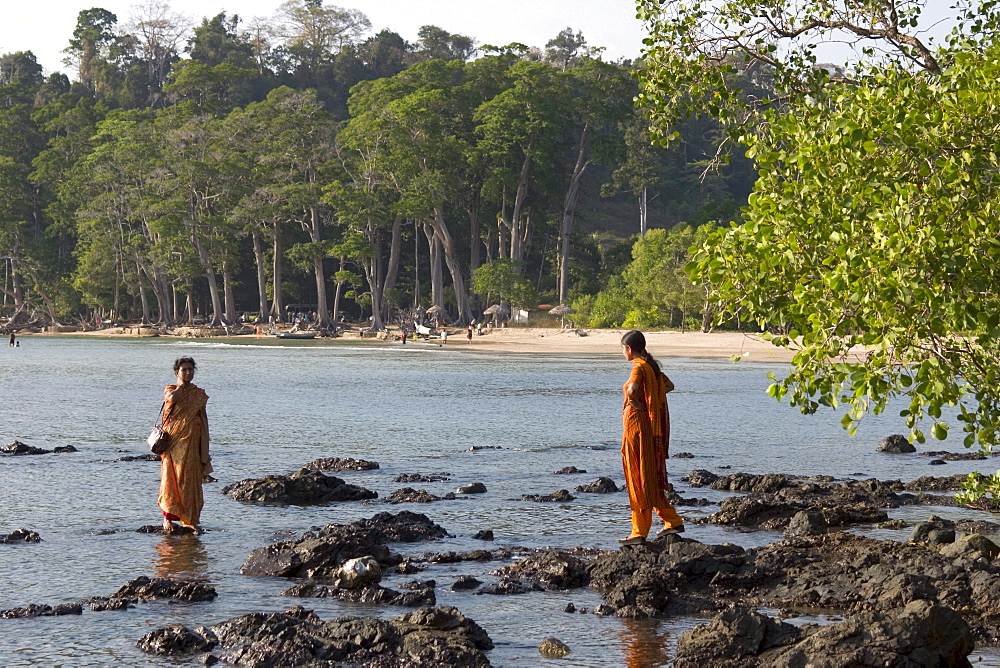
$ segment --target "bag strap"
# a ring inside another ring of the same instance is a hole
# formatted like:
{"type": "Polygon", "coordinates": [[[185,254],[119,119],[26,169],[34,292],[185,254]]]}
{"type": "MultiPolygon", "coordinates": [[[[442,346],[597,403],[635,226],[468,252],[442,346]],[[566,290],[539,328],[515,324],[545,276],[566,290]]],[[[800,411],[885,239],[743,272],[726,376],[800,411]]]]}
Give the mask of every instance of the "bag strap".
{"type": "Polygon", "coordinates": [[[165,400],[161,405],[161,409],[159,410],[159,414],[155,426],[158,426],[162,428],[163,422],[163,415],[165,408],[165,400]]]}

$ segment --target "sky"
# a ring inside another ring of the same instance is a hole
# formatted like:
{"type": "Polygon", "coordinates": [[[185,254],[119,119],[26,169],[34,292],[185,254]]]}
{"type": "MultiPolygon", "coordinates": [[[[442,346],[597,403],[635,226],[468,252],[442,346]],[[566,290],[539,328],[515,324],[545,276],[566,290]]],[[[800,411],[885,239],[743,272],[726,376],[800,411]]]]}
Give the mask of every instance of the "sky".
{"type": "MultiPolygon", "coordinates": [[[[636,19],[634,0],[346,0],[325,3],[358,10],[369,16],[374,34],[384,28],[392,29],[409,42],[416,42],[418,29],[424,25],[435,25],[449,32],[471,36],[480,44],[504,45],[514,42],[541,47],[565,28],[582,31],[589,45],[606,47],[604,60],[635,59],[639,54],[644,36],[642,24],[636,19]]],[[[126,23],[137,3],[133,0],[45,0],[41,5],[17,0],[0,0],[4,6],[0,23],[0,53],[31,50],[48,73],[62,71],[71,74],[63,64],[63,50],[71,39],[79,11],[99,7],[118,15],[119,24],[126,23]]],[[[271,17],[282,0],[169,0],[170,9],[196,24],[223,11],[238,15],[246,21],[254,17],[271,17]]]]}

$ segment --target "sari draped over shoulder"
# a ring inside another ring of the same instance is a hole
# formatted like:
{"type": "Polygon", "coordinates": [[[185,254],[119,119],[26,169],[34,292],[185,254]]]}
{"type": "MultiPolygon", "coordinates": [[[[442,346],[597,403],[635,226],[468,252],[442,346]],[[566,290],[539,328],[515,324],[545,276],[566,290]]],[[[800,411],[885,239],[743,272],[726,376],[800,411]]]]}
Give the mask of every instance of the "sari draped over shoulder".
{"type": "Polygon", "coordinates": [[[168,450],[161,457],[161,477],[158,504],[162,511],[177,518],[184,525],[198,526],[204,502],[202,488],[203,476],[213,470],[209,450],[209,434],[206,407],[208,396],[204,390],[194,385],[188,385],[176,400],[172,401],[166,396],[177,389],[177,385],[167,385],[165,389],[165,406],[163,424],[170,437],[168,450]]]}
{"type": "Polygon", "coordinates": [[[669,447],[670,425],[666,394],[673,389],[673,384],[663,373],[658,374],[648,362],[638,358],[633,360],[633,370],[623,389],[626,395],[623,410],[623,439],[622,450],[623,466],[632,510],[669,507],[666,495],[668,488],[666,463],[669,447]],[[629,401],[627,388],[634,383],[641,387],[645,406],[637,407],[629,401]]]}

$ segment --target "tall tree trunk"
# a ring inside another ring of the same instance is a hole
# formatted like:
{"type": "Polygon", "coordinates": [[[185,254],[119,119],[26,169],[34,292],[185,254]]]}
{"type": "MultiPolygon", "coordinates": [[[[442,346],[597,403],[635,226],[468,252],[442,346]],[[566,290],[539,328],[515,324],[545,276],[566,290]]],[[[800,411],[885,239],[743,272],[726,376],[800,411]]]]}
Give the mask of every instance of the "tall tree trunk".
{"type": "Polygon", "coordinates": [[[253,244],[253,249],[257,273],[258,292],[259,304],[259,320],[264,319],[268,309],[266,289],[266,276],[263,252],[259,229],[254,228],[251,233],[253,244]]]}
{"type": "Polygon", "coordinates": [[[178,292],[175,284],[171,284],[172,308],[172,312],[173,322],[177,323],[180,322],[179,302],[178,297],[178,292]]]}
{"type": "Polygon", "coordinates": [[[392,228],[390,244],[390,252],[383,289],[383,294],[389,290],[394,290],[397,282],[401,253],[402,226],[403,220],[402,216],[396,216],[392,228]]]}
{"type": "Polygon", "coordinates": [[[276,220],[273,225],[274,229],[273,240],[273,264],[272,271],[273,289],[272,302],[270,310],[270,315],[274,317],[275,322],[280,323],[285,322],[283,302],[282,285],[282,278],[283,274],[282,265],[282,251],[280,229],[280,222],[276,220]]]}
{"type": "Polygon", "coordinates": [[[528,191],[528,186],[531,161],[530,153],[526,150],[519,177],[513,210],[509,223],[511,234],[510,258],[515,262],[515,271],[520,274],[522,269],[518,263],[523,260],[525,248],[523,244],[524,232],[522,228],[522,214],[528,191]]]}
{"type": "Polygon", "coordinates": [[[150,311],[144,283],[144,273],[141,265],[137,260],[136,265],[136,273],[137,283],[142,309],[142,318],[141,322],[144,326],[150,323],[150,311]]]}
{"type": "Polygon", "coordinates": [[[413,305],[414,308],[418,307],[420,303],[421,292],[420,275],[419,246],[419,241],[420,233],[419,229],[421,225],[420,221],[414,220],[414,227],[415,231],[414,238],[414,282],[413,305]]]}
{"type": "Polygon", "coordinates": [[[185,315],[184,322],[189,326],[193,325],[194,314],[193,291],[193,281],[189,281],[186,286],[185,303],[185,315]]]}
{"type": "Polygon", "coordinates": [[[565,196],[560,227],[559,256],[559,284],[558,289],[559,303],[563,304],[567,301],[568,293],[568,270],[571,234],[576,205],[578,200],[580,182],[590,162],[586,157],[589,132],[589,125],[584,125],[578,145],[578,154],[565,196]]]}
{"type": "MultiPolygon", "coordinates": [[[[332,318],[334,322],[334,332],[339,327],[340,309],[339,309],[343,283],[343,281],[337,280],[335,284],[334,304],[333,305],[332,318]]],[[[339,271],[344,271],[345,269],[346,258],[342,256],[339,259],[339,271]]]]}
{"type": "Polygon", "coordinates": [[[423,227],[424,234],[427,239],[429,250],[429,258],[431,285],[431,297],[432,305],[440,306],[444,307],[443,284],[443,273],[440,242],[435,233],[433,227],[429,224],[425,223],[423,227]]]}
{"type": "Polygon", "coordinates": [[[222,325],[222,318],[223,310],[219,292],[216,273],[212,264],[211,257],[208,251],[200,241],[197,234],[193,233],[191,239],[195,250],[208,282],[210,296],[212,303],[213,313],[210,324],[213,328],[222,325]]]}
{"type": "Polygon", "coordinates": [[[441,206],[436,206],[432,219],[435,235],[440,241],[444,254],[444,258],[451,274],[459,320],[463,323],[471,323],[472,315],[469,306],[465,280],[461,266],[459,262],[456,245],[446,226],[443,215],[443,210],[441,206]]]}
{"type": "Polygon", "coordinates": [[[235,301],[233,290],[233,282],[231,266],[229,259],[223,260],[223,286],[225,305],[225,318],[228,324],[233,325],[240,321],[237,316],[235,301]]]}
{"type": "MultiPolygon", "coordinates": [[[[323,261],[324,257],[315,257],[313,262],[317,291],[317,307],[318,323],[321,329],[330,329],[332,325],[329,312],[326,287],[326,281],[323,261]]],[[[321,231],[321,222],[319,212],[316,207],[310,207],[308,220],[306,225],[311,241],[317,245],[322,241],[321,231]]]]}
{"type": "Polygon", "coordinates": [[[470,250],[469,267],[470,275],[480,266],[481,252],[481,225],[479,196],[473,198],[474,200],[468,210],[470,221],[470,250]]]}
{"type": "Polygon", "coordinates": [[[648,228],[648,221],[647,217],[648,213],[647,187],[643,187],[642,191],[639,198],[640,222],[640,236],[644,236],[648,228]]]}

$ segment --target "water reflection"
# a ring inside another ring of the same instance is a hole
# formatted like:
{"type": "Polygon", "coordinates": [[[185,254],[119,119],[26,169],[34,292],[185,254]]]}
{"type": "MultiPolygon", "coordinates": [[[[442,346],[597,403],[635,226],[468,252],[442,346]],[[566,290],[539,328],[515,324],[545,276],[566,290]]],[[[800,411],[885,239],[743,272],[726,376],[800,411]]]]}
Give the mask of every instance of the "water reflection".
{"type": "Polygon", "coordinates": [[[161,542],[155,545],[157,556],[154,560],[153,570],[158,577],[182,579],[195,581],[207,579],[209,560],[208,553],[199,537],[195,535],[183,535],[181,536],[165,536],[161,542]]]}
{"type": "Polygon", "coordinates": [[[630,668],[650,668],[656,666],[666,666],[669,662],[668,652],[670,632],[660,632],[660,623],[654,620],[643,620],[624,618],[622,624],[621,629],[618,633],[625,656],[625,664],[630,668]]]}

